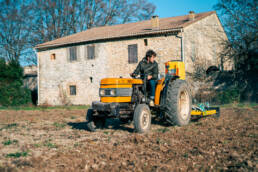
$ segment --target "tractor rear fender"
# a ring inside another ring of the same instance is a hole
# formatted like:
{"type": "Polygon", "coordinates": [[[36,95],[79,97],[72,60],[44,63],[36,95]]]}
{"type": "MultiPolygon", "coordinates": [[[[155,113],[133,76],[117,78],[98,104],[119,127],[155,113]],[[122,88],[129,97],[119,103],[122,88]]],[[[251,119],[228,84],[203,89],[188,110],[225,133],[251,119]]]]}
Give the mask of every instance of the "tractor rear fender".
{"type": "Polygon", "coordinates": [[[155,92],[155,99],[154,101],[155,105],[160,105],[161,101],[162,91],[166,92],[165,91],[165,89],[169,82],[173,81],[179,78],[178,76],[166,75],[167,76],[159,80],[158,81],[155,92]]]}
{"type": "Polygon", "coordinates": [[[155,100],[154,101],[155,105],[159,105],[160,103],[160,97],[161,93],[165,86],[164,82],[165,80],[165,78],[163,78],[159,80],[158,81],[155,92],[155,100]]]}

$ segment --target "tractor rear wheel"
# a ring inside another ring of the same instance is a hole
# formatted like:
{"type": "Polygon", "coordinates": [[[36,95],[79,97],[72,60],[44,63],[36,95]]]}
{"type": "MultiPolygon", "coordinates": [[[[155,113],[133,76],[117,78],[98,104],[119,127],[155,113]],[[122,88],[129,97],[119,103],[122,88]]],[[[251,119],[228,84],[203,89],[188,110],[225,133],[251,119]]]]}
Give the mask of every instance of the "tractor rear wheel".
{"type": "Polygon", "coordinates": [[[149,131],[151,126],[151,113],[149,107],[145,104],[138,104],[135,109],[134,114],[133,120],[134,122],[134,127],[136,131],[136,132],[141,133],[145,133],[149,131]]]}
{"type": "Polygon", "coordinates": [[[187,85],[186,81],[178,79],[168,83],[165,99],[164,105],[165,107],[165,118],[168,123],[172,125],[176,125],[180,126],[187,125],[190,121],[191,116],[191,112],[192,100],[190,91],[187,85]]]}

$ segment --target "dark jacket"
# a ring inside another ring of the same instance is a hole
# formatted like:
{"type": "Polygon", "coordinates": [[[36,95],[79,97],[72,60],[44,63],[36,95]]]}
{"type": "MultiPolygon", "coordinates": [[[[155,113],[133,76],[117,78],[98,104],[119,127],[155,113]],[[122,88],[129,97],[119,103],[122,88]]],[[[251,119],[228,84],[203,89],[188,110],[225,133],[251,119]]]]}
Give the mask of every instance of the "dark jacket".
{"type": "Polygon", "coordinates": [[[133,73],[134,75],[138,75],[140,74],[142,79],[144,77],[144,73],[146,75],[151,75],[152,77],[152,79],[156,80],[158,79],[158,75],[159,71],[158,68],[158,64],[155,60],[154,63],[149,62],[148,64],[148,60],[147,62],[146,58],[143,58],[139,63],[137,67],[133,73]]]}

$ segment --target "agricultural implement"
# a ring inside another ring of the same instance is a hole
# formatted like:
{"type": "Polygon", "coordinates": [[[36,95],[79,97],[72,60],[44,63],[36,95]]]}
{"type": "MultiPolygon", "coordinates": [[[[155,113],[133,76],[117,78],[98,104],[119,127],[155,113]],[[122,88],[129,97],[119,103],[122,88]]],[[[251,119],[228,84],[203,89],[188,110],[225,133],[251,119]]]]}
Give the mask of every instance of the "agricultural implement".
{"type": "Polygon", "coordinates": [[[218,107],[211,107],[210,108],[209,103],[202,103],[200,104],[196,105],[198,106],[192,106],[192,108],[191,115],[194,116],[201,117],[215,115],[215,117],[220,117],[220,108],[218,107]]]}

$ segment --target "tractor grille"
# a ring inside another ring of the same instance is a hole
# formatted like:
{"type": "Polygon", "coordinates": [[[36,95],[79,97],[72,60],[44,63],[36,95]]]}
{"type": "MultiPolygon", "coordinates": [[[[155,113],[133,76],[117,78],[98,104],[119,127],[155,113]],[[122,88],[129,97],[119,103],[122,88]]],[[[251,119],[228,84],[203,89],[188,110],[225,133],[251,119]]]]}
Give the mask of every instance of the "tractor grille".
{"type": "Polygon", "coordinates": [[[132,96],[132,93],[133,89],[131,88],[101,88],[100,87],[99,92],[100,97],[128,97],[132,96]]]}
{"type": "Polygon", "coordinates": [[[105,91],[105,96],[111,96],[111,91],[112,90],[108,89],[103,90],[105,91]]]}

